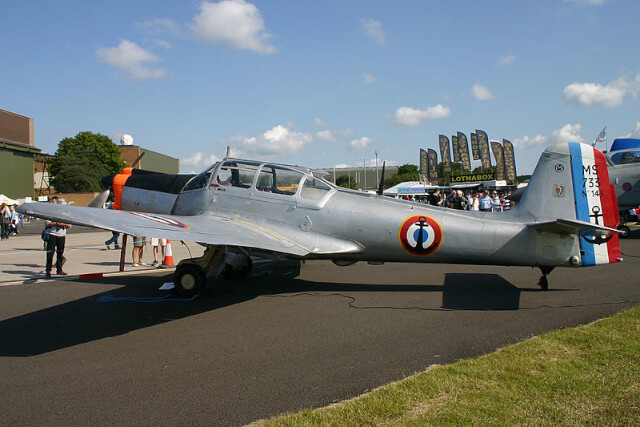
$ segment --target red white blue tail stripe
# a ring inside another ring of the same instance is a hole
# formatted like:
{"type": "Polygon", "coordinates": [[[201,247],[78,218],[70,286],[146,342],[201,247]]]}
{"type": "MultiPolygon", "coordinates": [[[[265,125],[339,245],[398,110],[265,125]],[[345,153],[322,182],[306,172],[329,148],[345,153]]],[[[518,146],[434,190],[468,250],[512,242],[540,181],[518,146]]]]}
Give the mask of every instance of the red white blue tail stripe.
{"type": "MultiPolygon", "coordinates": [[[[606,160],[602,152],[589,145],[578,143],[569,143],[571,158],[571,168],[575,201],[576,219],[605,227],[616,228],[619,222],[619,214],[615,190],[610,184],[606,160]]],[[[590,266],[600,264],[614,263],[621,260],[621,253],[619,245],[619,237],[616,235],[606,242],[598,244],[587,236],[580,236],[580,246],[582,254],[582,266],[590,266]]]]}

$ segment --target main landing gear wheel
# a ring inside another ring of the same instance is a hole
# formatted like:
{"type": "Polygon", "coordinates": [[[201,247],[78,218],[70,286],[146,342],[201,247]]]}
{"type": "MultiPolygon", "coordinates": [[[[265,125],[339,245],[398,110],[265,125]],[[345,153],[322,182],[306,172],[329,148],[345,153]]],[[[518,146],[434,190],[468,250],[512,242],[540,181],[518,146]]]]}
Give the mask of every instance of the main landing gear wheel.
{"type": "Polygon", "coordinates": [[[206,283],[205,275],[201,268],[194,264],[187,264],[183,265],[178,265],[174,274],[174,285],[177,293],[182,296],[191,297],[197,294],[202,289],[203,289],[206,283]]]}

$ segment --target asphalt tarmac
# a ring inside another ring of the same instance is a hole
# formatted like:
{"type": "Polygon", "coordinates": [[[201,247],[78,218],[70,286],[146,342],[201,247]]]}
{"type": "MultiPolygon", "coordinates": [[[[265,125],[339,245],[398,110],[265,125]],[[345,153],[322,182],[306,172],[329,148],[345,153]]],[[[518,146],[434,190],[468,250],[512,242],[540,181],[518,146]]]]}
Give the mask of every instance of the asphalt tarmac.
{"type": "Polygon", "coordinates": [[[4,425],[49,424],[240,425],[289,411],[322,406],[361,394],[381,385],[404,378],[431,365],[452,363],[459,359],[480,355],[550,330],[585,324],[639,304],[640,231],[634,231],[629,239],[621,241],[625,261],[614,265],[577,269],[557,269],[549,275],[550,291],[542,292],[536,286],[540,271],[530,268],[400,264],[337,266],[325,261],[306,262],[296,277],[296,265],[267,263],[257,267],[257,277],[247,281],[214,281],[207,296],[189,300],[173,298],[170,292],[157,289],[172,276],[165,271],[151,271],[142,275],[110,277],[93,281],[51,281],[0,287],[0,419],[4,425]]]}

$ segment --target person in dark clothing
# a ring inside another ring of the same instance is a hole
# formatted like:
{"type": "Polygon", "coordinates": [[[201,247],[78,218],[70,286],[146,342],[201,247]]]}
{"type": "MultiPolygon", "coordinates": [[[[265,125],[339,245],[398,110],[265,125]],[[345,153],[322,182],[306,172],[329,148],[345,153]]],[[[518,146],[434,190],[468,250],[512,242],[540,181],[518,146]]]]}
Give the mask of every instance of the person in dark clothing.
{"type": "MultiPolygon", "coordinates": [[[[67,273],[63,271],[63,265],[66,260],[64,256],[64,252],[66,236],[66,230],[71,227],[69,224],[47,220],[45,226],[49,235],[46,246],[46,277],[51,277],[51,272],[53,265],[53,260],[54,252],[56,255],[56,271],[58,275],[67,275],[67,273]]],[[[57,203],[57,197],[54,196],[51,200],[52,203],[57,203]]]]}
{"type": "Polygon", "coordinates": [[[429,204],[431,205],[438,206],[442,206],[443,202],[443,200],[440,194],[440,190],[437,190],[429,196],[429,204]]]}

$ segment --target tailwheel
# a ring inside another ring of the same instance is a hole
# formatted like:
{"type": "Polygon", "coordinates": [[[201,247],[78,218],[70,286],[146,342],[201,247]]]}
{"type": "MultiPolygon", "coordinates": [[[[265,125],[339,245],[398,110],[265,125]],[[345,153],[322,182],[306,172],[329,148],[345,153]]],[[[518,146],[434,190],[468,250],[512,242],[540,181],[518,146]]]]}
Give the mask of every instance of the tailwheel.
{"type": "Polygon", "coordinates": [[[623,224],[621,224],[617,227],[621,232],[623,232],[618,235],[622,238],[628,238],[631,232],[631,228],[623,224]]]}
{"type": "Polygon", "coordinates": [[[546,291],[548,290],[548,280],[546,275],[544,275],[540,277],[538,284],[539,287],[540,285],[541,290],[546,291]]]}
{"type": "Polygon", "coordinates": [[[552,271],[554,267],[546,267],[540,266],[542,267],[539,267],[542,273],[542,275],[539,280],[538,284],[543,292],[548,290],[548,280],[547,275],[552,271]]]}
{"type": "Polygon", "coordinates": [[[177,293],[182,296],[192,297],[202,290],[205,286],[206,282],[205,275],[201,268],[194,264],[184,264],[182,265],[178,265],[174,273],[174,285],[177,293]]]}

